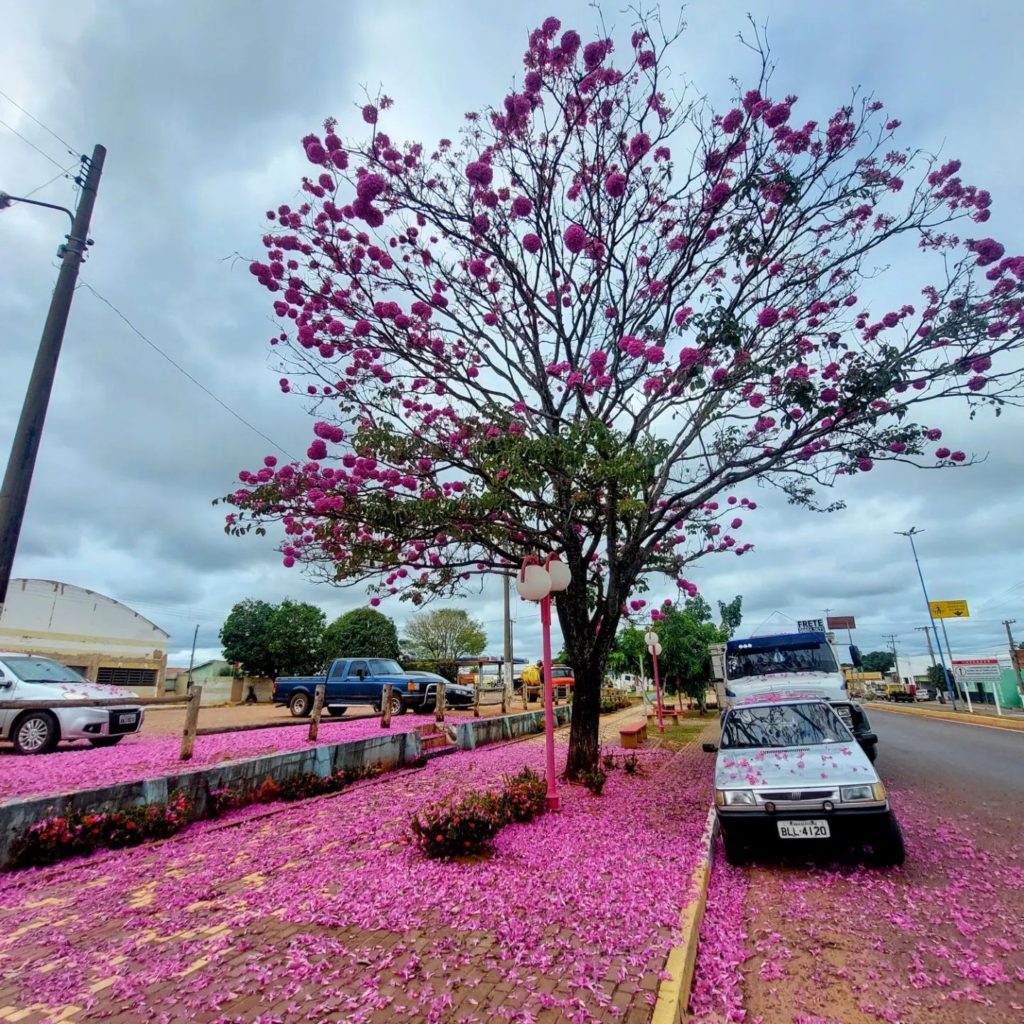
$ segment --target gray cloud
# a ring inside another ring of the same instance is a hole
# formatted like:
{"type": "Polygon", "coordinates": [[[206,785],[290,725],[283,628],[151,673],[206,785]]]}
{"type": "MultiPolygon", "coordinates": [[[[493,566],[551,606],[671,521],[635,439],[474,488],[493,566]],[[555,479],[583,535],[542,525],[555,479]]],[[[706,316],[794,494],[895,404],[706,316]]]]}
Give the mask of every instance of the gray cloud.
{"type": "MultiPolygon", "coordinates": [[[[293,198],[304,170],[299,139],[332,113],[351,125],[362,84],[395,96],[394,133],[428,141],[457,132],[463,111],[501,99],[516,73],[527,30],[549,13],[549,4],[495,5],[464,2],[327,5],[191,1],[184,3],[56,5],[5,4],[0,87],[78,148],[102,140],[110,149],[92,232],[97,243],[82,277],[173,359],[279,446],[300,456],[308,444],[311,425],[300,402],[280,395],[266,340],[272,329],[267,298],[230,254],[258,255],[266,208],[293,198]]],[[[17,574],[67,580],[123,599],[172,633],[175,652],[187,651],[198,622],[200,655],[216,654],[218,628],[232,603],[245,597],[311,599],[332,617],[366,601],[361,591],[321,587],[282,567],[269,539],[225,537],[211,499],[231,489],[239,469],[256,467],[271,446],[219,406],[144,342],[88,289],[76,294],[16,565],[17,574]]],[[[884,466],[837,488],[849,508],[828,518],[790,508],[770,488],[751,491],[759,505],[742,532],[758,546],[748,556],[711,558],[693,572],[711,600],[743,593],[750,627],[832,610],[857,614],[861,646],[877,646],[890,631],[921,652],[922,602],[908,544],[892,532],[916,524],[932,597],[968,597],[976,614],[956,626],[958,644],[979,652],[1000,647],[1000,619],[1024,610],[1016,525],[1022,498],[1024,417],[1018,412],[968,425],[961,409],[944,409],[933,417],[957,446],[988,456],[986,463],[953,474],[884,466]]],[[[801,116],[825,118],[856,84],[876,92],[905,124],[908,142],[963,156],[966,176],[990,188],[997,200],[991,230],[1017,252],[1024,248],[1018,183],[1019,143],[997,127],[1016,123],[1016,45],[1024,26],[1024,10],[1003,7],[997,32],[984,29],[992,8],[971,12],[971,33],[964,33],[962,7],[937,1],[923,18],[917,5],[816,5],[793,2],[771,5],[770,38],[778,68],[775,91],[799,94],[801,116]]],[[[64,229],[58,216],[22,207],[0,213],[0,302],[5,324],[0,392],[0,452],[13,433],[55,273],[54,251],[64,229]]],[[[728,101],[731,75],[750,71],[750,57],[734,40],[749,5],[731,1],[688,8],[690,27],[674,60],[717,105],[728,101]]],[[[0,188],[23,193],[53,177],[57,168],[0,127],[0,188]]],[[[492,651],[500,649],[501,587],[490,581],[465,607],[486,622],[492,651]]],[[[62,164],[72,162],[61,145],[0,98],[0,115],[62,164]]],[[[532,657],[539,653],[537,610],[515,600],[517,648],[532,657]]],[[[884,287],[905,302],[921,284],[913,253],[884,287]]],[[[558,15],[588,35],[595,21],[587,2],[554,4],[558,15]]],[[[38,197],[70,206],[75,198],[69,183],[57,180],[38,197]]],[[[628,19],[609,7],[608,20],[622,30],[628,19]]],[[[675,596],[659,581],[651,597],[675,596]]],[[[401,604],[391,611],[401,620],[412,610],[401,604]]]]}

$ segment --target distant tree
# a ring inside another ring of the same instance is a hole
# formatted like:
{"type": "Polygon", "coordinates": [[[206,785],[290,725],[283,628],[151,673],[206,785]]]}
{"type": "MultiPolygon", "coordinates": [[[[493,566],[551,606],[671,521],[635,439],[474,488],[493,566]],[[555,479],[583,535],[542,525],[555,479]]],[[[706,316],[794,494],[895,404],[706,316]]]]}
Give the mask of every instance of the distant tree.
{"type": "Polygon", "coordinates": [[[246,599],[235,604],[221,628],[220,635],[223,656],[227,661],[241,664],[246,674],[257,676],[271,676],[275,674],[274,661],[269,649],[268,630],[275,611],[275,606],[258,599],[246,599]]]}
{"type": "Polygon", "coordinates": [[[324,639],[325,651],[327,658],[344,657],[374,657],[400,659],[401,653],[396,626],[390,618],[379,611],[364,607],[345,613],[327,627],[324,639]]]}
{"type": "Polygon", "coordinates": [[[322,667],[325,656],[324,642],[326,621],[323,611],[311,604],[285,600],[275,609],[268,625],[268,649],[273,661],[276,675],[298,675],[315,673],[322,667]]]}
{"type": "Polygon", "coordinates": [[[412,617],[408,622],[402,642],[409,654],[420,660],[452,663],[466,655],[479,655],[485,648],[487,641],[486,632],[481,623],[470,618],[463,609],[441,608],[434,611],[412,617]]]}
{"type": "Polygon", "coordinates": [[[718,604],[720,615],[720,628],[731,637],[740,626],[742,619],[742,596],[737,594],[732,601],[726,603],[719,600],[718,604]]]}
{"type": "Polygon", "coordinates": [[[893,654],[887,651],[872,651],[862,656],[862,665],[864,671],[885,673],[889,671],[893,668],[895,661],[893,654]]]}
{"type": "Polygon", "coordinates": [[[946,690],[945,674],[941,665],[931,665],[927,671],[927,680],[929,687],[935,688],[943,692],[946,690]]]}

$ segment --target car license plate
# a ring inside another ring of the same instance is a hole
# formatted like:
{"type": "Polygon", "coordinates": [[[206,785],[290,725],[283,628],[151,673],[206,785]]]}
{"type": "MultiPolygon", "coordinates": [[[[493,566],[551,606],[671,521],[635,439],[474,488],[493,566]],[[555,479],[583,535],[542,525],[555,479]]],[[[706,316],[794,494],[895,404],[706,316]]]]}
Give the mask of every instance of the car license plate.
{"type": "Polygon", "coordinates": [[[124,713],[118,715],[118,724],[122,725],[133,724],[136,722],[137,718],[136,713],[124,713]]]}
{"type": "Polygon", "coordinates": [[[778,836],[783,839],[809,839],[830,838],[830,830],[827,820],[817,819],[801,821],[777,821],[778,836]]]}

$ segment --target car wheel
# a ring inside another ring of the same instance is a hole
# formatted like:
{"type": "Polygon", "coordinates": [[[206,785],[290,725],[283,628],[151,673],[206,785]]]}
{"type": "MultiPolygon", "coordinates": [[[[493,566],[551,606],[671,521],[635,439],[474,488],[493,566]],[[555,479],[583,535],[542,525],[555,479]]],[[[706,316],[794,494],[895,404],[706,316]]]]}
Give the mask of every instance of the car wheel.
{"type": "Polygon", "coordinates": [[[92,746],[97,748],[112,747],[118,744],[124,738],[122,734],[115,736],[110,736],[94,738],[90,738],[89,741],[92,746]]]}
{"type": "Polygon", "coordinates": [[[308,694],[299,692],[293,695],[289,702],[289,709],[293,717],[304,717],[309,715],[312,710],[312,703],[308,694]]]}
{"type": "Polygon", "coordinates": [[[341,717],[347,712],[347,706],[330,706],[327,710],[332,717],[341,717]]]}
{"type": "Polygon", "coordinates": [[[722,838],[724,852],[727,863],[733,866],[742,866],[748,864],[750,860],[749,848],[744,844],[739,843],[735,839],[730,840],[723,831],[722,838]]]}
{"type": "Polygon", "coordinates": [[[43,754],[52,751],[56,746],[59,739],[59,726],[53,714],[44,710],[29,712],[19,719],[11,733],[11,738],[18,753],[23,754],[43,754]]]}
{"type": "Polygon", "coordinates": [[[399,696],[392,696],[390,706],[392,715],[399,715],[405,713],[406,708],[399,696]]]}
{"type": "Polygon", "coordinates": [[[905,860],[905,846],[902,831],[894,815],[890,812],[885,823],[880,829],[872,844],[875,862],[881,866],[901,866],[905,860]]]}

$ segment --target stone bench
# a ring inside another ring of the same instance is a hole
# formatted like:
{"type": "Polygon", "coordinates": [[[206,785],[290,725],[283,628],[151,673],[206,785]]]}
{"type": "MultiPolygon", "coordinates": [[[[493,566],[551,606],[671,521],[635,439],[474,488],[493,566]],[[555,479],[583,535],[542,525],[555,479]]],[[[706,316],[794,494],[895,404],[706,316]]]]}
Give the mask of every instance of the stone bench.
{"type": "Polygon", "coordinates": [[[623,748],[632,749],[642,746],[647,738],[647,726],[646,722],[641,722],[634,725],[626,726],[620,729],[620,744],[623,748]]]}

